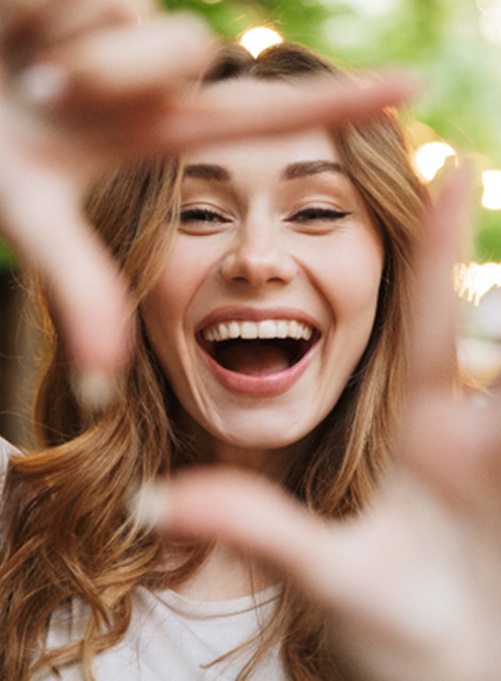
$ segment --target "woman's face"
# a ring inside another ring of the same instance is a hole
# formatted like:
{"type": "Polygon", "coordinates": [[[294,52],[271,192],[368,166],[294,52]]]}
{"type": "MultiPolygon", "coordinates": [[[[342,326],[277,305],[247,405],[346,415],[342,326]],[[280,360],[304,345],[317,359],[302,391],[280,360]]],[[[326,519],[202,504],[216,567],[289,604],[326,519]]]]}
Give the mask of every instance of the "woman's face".
{"type": "Polygon", "coordinates": [[[238,142],[203,150],[187,157],[182,186],[181,219],[159,279],[143,304],[145,326],[153,347],[188,420],[196,430],[207,433],[209,442],[251,449],[282,448],[298,440],[313,430],[334,406],[366,347],[373,326],[384,259],[382,238],[339,161],[333,141],[326,131],[316,130],[280,137],[238,142]]]}

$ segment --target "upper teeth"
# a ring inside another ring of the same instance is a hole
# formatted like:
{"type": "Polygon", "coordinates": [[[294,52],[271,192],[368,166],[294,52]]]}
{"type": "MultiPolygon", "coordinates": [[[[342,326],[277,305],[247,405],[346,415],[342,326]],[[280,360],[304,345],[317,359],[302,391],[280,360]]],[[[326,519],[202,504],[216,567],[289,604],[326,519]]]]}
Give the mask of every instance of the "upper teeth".
{"type": "Polygon", "coordinates": [[[204,329],[202,333],[205,340],[210,342],[241,338],[244,339],[272,339],[277,338],[281,339],[288,338],[309,340],[313,332],[312,328],[303,323],[293,320],[266,319],[258,322],[250,321],[227,321],[223,323],[215,324],[204,329]]]}

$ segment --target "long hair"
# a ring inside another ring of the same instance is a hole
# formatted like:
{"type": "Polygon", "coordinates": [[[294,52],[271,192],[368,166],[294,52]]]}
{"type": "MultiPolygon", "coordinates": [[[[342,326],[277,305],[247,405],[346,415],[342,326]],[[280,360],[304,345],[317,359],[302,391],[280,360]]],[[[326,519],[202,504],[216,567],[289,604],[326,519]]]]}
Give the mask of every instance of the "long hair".
{"type": "MultiPolygon", "coordinates": [[[[152,589],[174,587],[196,571],[209,549],[189,543],[174,545],[134,524],[126,510],[129,493],[148,481],[203,460],[203,456],[177,440],[173,411],[176,400],[150,346],[141,321],[140,304],[154,282],[169,241],[169,224],[178,209],[180,171],[176,163],[158,161],[145,167],[129,168],[101,181],[88,200],[87,214],[129,279],[136,310],[134,355],[116,402],[98,416],[84,413],[72,394],[70,369],[47,304],[41,301],[47,340],[47,361],[36,400],[35,421],[39,452],[11,458],[2,513],[3,555],[0,559],[0,678],[25,681],[38,669],[80,661],[87,680],[92,680],[92,657],[121,640],[130,623],[133,591],[139,584],[152,589]],[[89,606],[89,618],[83,639],[58,650],[45,651],[44,643],[51,617],[56,610],[67,608],[75,597],[89,606]],[[160,559],[167,552],[175,558],[172,569],[160,571],[160,559]]],[[[288,489],[314,511],[330,519],[361,511],[369,502],[389,452],[393,422],[405,368],[406,329],[412,248],[427,197],[411,166],[402,132],[392,112],[384,111],[371,124],[351,125],[333,135],[342,163],[384,237],[385,262],[373,332],[363,356],[331,414],[307,438],[309,456],[296,459],[285,483],[288,489]]],[[[248,679],[256,662],[278,640],[285,666],[294,681],[333,680],[333,664],[321,621],[289,584],[285,586],[275,615],[261,638],[255,655],[238,678],[248,679]]],[[[336,78],[348,77],[300,46],[279,45],[254,58],[236,46],[225,48],[205,76],[206,83],[244,77],[259,79],[299,79],[321,74],[336,78]]]]}

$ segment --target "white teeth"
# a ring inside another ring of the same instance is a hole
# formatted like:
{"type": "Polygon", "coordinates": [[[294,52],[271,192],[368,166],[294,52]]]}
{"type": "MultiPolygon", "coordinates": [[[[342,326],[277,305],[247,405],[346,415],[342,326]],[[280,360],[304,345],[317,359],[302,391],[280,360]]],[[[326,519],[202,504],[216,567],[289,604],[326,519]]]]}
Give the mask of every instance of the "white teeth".
{"type": "Polygon", "coordinates": [[[259,338],[264,339],[272,339],[276,337],[276,326],[274,320],[266,320],[259,322],[258,329],[259,334],[259,338]]]}
{"type": "MultiPolygon", "coordinates": [[[[228,334],[230,339],[235,339],[240,337],[240,324],[234,321],[229,323],[229,327],[228,328],[229,334],[228,334]]],[[[204,334],[205,336],[205,332],[204,330],[204,334]]]]}
{"type": "Polygon", "coordinates": [[[312,335],[312,329],[308,327],[304,326],[302,330],[302,338],[305,340],[310,340],[312,335]]]}
{"type": "Polygon", "coordinates": [[[256,339],[258,336],[258,327],[257,323],[253,322],[246,321],[241,324],[241,330],[240,335],[242,339],[256,339]]]}
{"type": "Polygon", "coordinates": [[[276,325],[276,336],[279,338],[283,339],[287,337],[288,335],[288,323],[285,321],[278,321],[276,325]]]}
{"type": "Polygon", "coordinates": [[[278,338],[283,339],[288,338],[310,340],[314,330],[309,326],[296,320],[283,320],[267,319],[259,322],[249,321],[236,321],[234,320],[209,326],[203,330],[203,336],[206,341],[211,342],[216,342],[231,339],[236,339],[240,338],[245,339],[269,339],[278,338]]]}
{"type": "Polygon", "coordinates": [[[229,331],[228,326],[222,323],[218,325],[216,334],[219,334],[219,338],[222,340],[226,340],[229,336],[229,331]]]}

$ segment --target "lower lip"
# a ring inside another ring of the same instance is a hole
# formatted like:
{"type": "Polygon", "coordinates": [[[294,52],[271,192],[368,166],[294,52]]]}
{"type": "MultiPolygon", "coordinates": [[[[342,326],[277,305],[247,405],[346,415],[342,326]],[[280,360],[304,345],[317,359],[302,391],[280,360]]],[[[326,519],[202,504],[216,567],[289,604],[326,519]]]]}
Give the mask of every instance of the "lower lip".
{"type": "Polygon", "coordinates": [[[256,398],[277,396],[284,393],[291,388],[304,372],[316,351],[318,344],[318,340],[297,363],[285,370],[266,375],[255,376],[234,372],[224,368],[202,349],[202,353],[206,362],[221,385],[231,392],[256,398]]]}

